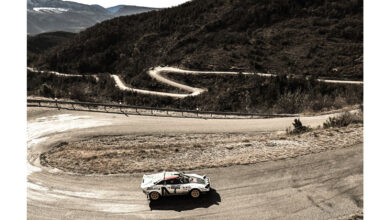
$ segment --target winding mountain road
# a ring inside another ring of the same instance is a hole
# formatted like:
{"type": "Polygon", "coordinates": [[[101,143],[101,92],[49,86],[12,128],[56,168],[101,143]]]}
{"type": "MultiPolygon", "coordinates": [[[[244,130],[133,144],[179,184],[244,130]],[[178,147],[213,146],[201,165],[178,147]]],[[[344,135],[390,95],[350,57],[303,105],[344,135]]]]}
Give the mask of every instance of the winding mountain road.
{"type": "MultiPolygon", "coordinates": [[[[362,209],[363,179],[362,144],[341,149],[284,160],[259,163],[257,164],[198,170],[193,172],[210,175],[214,191],[196,201],[183,197],[164,199],[157,203],[149,204],[139,187],[142,174],[115,175],[109,176],[93,175],[87,176],[71,174],[41,166],[39,160],[39,155],[64,141],[73,141],[89,137],[103,135],[117,135],[136,134],[149,135],[195,133],[215,133],[219,132],[234,133],[273,131],[282,131],[291,124],[292,118],[225,120],[210,120],[187,118],[171,118],[115,115],[102,113],[78,112],[62,110],[47,110],[40,108],[28,108],[28,187],[27,191],[28,219],[178,219],[197,219],[201,218],[212,219],[329,219],[354,213],[362,209]]],[[[301,117],[303,123],[314,127],[323,123],[330,115],[323,115],[314,117],[301,117]]]]}
{"type": "MultiPolygon", "coordinates": [[[[236,75],[240,74],[247,75],[256,75],[260,77],[274,77],[278,75],[274,74],[243,72],[214,71],[197,71],[185,70],[174,67],[163,67],[160,66],[149,69],[147,73],[150,77],[160,82],[171,86],[191,93],[188,94],[172,93],[154,91],[134,88],[127,85],[122,81],[118,75],[112,74],[110,75],[113,79],[120,90],[125,91],[129,91],[141,94],[167,97],[178,98],[184,98],[192,96],[197,96],[207,91],[206,89],[199,88],[193,87],[176,82],[166,77],[161,75],[161,73],[171,73],[188,74],[197,75],[201,74],[220,75],[236,75]]],[[[82,75],[70,74],[61,73],[53,71],[40,71],[34,68],[28,67],[27,69],[32,72],[53,74],[57,76],[66,77],[82,77],[82,75]]],[[[361,85],[364,83],[361,81],[353,81],[331,80],[318,79],[319,82],[337,84],[350,84],[361,85]]],[[[97,75],[92,75],[98,82],[99,79],[97,75]]]]}

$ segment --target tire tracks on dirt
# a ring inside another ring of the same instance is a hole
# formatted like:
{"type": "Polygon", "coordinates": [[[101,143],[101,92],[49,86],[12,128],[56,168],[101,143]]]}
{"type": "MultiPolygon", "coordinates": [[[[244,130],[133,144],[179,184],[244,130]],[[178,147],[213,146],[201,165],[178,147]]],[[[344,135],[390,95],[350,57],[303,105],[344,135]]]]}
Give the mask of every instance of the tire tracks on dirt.
{"type": "MultiPolygon", "coordinates": [[[[99,113],[47,110],[42,114],[33,113],[39,117],[28,117],[28,164],[37,168],[29,171],[27,193],[28,219],[179,219],[183,218],[194,219],[200,217],[218,219],[328,219],[351,214],[361,210],[363,187],[363,160],[361,144],[340,149],[289,159],[255,164],[197,170],[192,172],[210,175],[214,192],[194,202],[186,197],[168,198],[158,203],[149,204],[139,187],[142,174],[111,175],[76,175],[41,166],[39,162],[39,155],[64,141],[73,141],[94,136],[107,135],[146,134],[155,135],[168,134],[216,132],[254,132],[283,130],[290,124],[293,118],[242,120],[244,121],[225,120],[179,119],[151,117],[111,115],[99,113]]],[[[327,116],[301,118],[307,125],[314,126],[323,123],[327,116]]]]}

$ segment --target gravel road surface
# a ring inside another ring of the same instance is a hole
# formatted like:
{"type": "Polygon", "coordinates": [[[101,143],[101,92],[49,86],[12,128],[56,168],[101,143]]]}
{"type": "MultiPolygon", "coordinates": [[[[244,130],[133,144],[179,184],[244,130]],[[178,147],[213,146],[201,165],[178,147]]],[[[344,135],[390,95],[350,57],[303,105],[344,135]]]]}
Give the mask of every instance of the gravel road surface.
{"type": "MultiPolygon", "coordinates": [[[[341,149],[284,160],[265,162],[252,165],[247,165],[197,170],[193,172],[210,176],[214,190],[210,194],[195,201],[185,197],[173,197],[164,199],[156,203],[149,203],[139,187],[142,176],[141,173],[108,176],[92,175],[88,176],[71,174],[41,166],[39,162],[39,155],[61,142],[99,135],[134,134],[194,133],[282,131],[292,123],[293,118],[238,120],[217,120],[166,118],[115,115],[100,113],[62,111],[28,108],[28,187],[27,191],[28,219],[161,219],[180,218],[196,219],[200,218],[215,219],[326,219],[344,216],[361,211],[363,204],[363,150],[361,144],[341,149]]],[[[324,115],[315,117],[301,117],[303,124],[314,126],[321,124],[328,116],[324,115]]]]}

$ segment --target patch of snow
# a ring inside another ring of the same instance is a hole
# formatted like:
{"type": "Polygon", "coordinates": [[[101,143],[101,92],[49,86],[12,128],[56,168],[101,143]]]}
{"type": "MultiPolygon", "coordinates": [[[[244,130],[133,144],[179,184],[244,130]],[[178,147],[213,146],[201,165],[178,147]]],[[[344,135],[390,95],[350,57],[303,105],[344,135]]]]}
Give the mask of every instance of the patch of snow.
{"type": "Polygon", "coordinates": [[[43,13],[44,12],[54,13],[58,14],[63,13],[69,11],[69,9],[62,8],[58,8],[44,7],[34,7],[33,10],[37,12],[43,13]]]}

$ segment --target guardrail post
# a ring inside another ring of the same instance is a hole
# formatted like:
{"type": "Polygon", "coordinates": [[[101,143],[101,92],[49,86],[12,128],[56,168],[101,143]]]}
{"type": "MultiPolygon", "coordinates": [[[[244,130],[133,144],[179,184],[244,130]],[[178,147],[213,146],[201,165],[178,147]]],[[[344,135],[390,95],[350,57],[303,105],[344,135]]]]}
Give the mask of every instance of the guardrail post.
{"type": "Polygon", "coordinates": [[[38,101],[38,106],[41,107],[41,103],[42,102],[38,101]]]}
{"type": "Polygon", "coordinates": [[[169,115],[169,111],[167,110],[166,114],[167,112],[167,115],[169,115]]]}
{"type": "Polygon", "coordinates": [[[139,114],[138,111],[138,110],[139,109],[135,108],[137,114],[139,114]]]}
{"type": "Polygon", "coordinates": [[[55,98],[56,106],[58,109],[59,110],[60,110],[60,106],[59,108],[57,98],[55,98]]]}
{"type": "Polygon", "coordinates": [[[153,115],[153,109],[151,109],[151,115],[153,115]]]}

